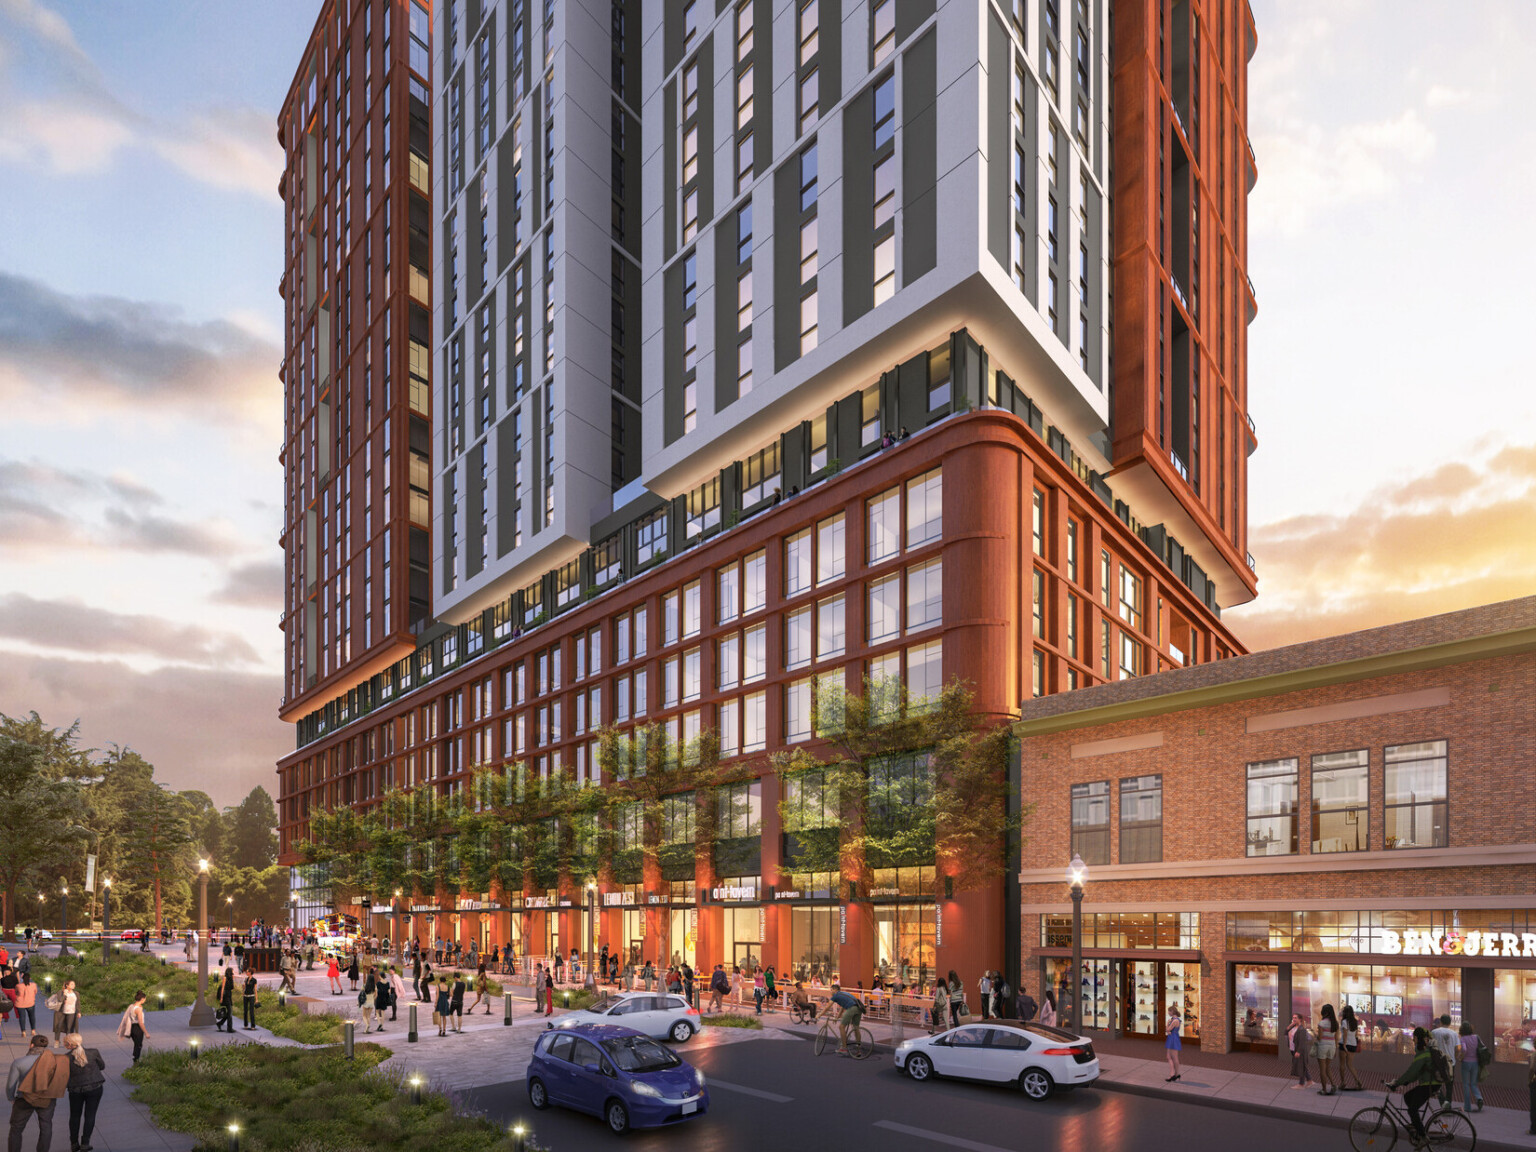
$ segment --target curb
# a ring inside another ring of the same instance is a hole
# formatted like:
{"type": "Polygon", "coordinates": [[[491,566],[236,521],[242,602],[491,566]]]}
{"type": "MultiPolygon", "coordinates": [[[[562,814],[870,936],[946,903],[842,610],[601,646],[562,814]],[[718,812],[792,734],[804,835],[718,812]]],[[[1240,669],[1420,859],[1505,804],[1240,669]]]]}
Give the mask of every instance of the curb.
{"type": "MultiPolygon", "coordinates": [[[[1350,1119],[1333,1115],[1322,1115],[1253,1102],[1228,1099],[1218,1096],[1198,1096],[1129,1082],[1110,1080],[1101,1076],[1091,1087],[1122,1093],[1200,1106],[1214,1107],[1224,1110],[1344,1130],[1349,1127],[1350,1119]]],[[[1477,1137],[1477,1146],[1511,1150],[1511,1152],[1530,1152],[1530,1145],[1512,1143],[1479,1133],[1477,1137]]]]}

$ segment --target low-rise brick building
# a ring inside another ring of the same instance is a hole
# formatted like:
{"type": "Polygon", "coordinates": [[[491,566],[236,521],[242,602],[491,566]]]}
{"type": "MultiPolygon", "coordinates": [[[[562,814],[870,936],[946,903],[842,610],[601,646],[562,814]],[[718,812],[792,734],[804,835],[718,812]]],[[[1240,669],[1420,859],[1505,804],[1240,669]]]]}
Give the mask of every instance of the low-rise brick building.
{"type": "Polygon", "coordinates": [[[1021,792],[1036,805],[1019,882],[1023,984],[1034,994],[1071,988],[1072,916],[1065,870],[1075,851],[1087,863],[1082,969],[1075,978],[1087,1027],[1160,1041],[1171,1006],[1182,1003],[1185,1039],[1214,1051],[1283,1049],[1292,1012],[1317,1020],[1322,1004],[1351,1005],[1364,1025],[1362,1064],[1397,1068],[1412,1028],[1442,1014],[1469,1020],[1495,1051],[1496,1069],[1525,1059],[1519,1044],[1536,1031],[1536,783],[1530,763],[1536,731],[1536,598],[1527,598],[1335,637],[1025,702],[1019,723],[1021,792]]]}

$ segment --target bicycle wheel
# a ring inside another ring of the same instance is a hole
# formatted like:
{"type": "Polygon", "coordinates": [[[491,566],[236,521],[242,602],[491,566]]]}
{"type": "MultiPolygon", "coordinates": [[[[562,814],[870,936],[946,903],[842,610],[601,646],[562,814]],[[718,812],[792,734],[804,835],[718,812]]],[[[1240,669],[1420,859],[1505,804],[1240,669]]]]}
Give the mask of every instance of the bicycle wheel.
{"type": "Polygon", "coordinates": [[[866,1029],[860,1027],[855,1029],[850,1033],[848,1043],[850,1055],[855,1059],[862,1060],[869,1056],[873,1050],[873,1043],[872,1034],[866,1029]]]}
{"type": "Polygon", "coordinates": [[[1476,1147],[1476,1135],[1475,1128],[1465,1113],[1453,1108],[1444,1108],[1437,1111],[1425,1121],[1425,1125],[1428,1142],[1432,1147],[1458,1150],[1458,1152],[1469,1152],[1476,1147]]]}
{"type": "Polygon", "coordinates": [[[1387,1152],[1394,1147],[1398,1137],[1397,1125],[1389,1113],[1382,1107],[1365,1108],[1356,1113],[1350,1121],[1348,1132],[1351,1145],[1355,1152],[1387,1152]]]}
{"type": "Polygon", "coordinates": [[[814,1044],[815,1055],[818,1057],[824,1053],[828,1042],[830,1030],[828,1024],[823,1024],[817,1034],[814,1044]]]}

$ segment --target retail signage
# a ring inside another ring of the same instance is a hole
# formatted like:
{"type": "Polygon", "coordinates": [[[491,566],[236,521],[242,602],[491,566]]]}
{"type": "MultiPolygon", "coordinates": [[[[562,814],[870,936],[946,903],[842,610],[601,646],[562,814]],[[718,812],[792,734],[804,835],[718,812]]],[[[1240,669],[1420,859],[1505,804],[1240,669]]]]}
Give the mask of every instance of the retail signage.
{"type": "Polygon", "coordinates": [[[495,903],[473,898],[466,898],[460,897],[457,903],[457,908],[462,911],[497,911],[502,910],[500,905],[495,903]]]}
{"type": "Polygon", "coordinates": [[[893,886],[870,887],[869,894],[872,898],[877,897],[891,897],[900,895],[899,887],[893,886]]]}
{"type": "Polygon", "coordinates": [[[847,909],[846,905],[839,905],[839,941],[840,945],[847,945],[847,909]]]}
{"type": "Polygon", "coordinates": [[[423,903],[421,904],[411,904],[411,911],[417,913],[436,913],[441,910],[433,905],[423,903]]]}
{"type": "Polygon", "coordinates": [[[546,896],[527,896],[525,899],[525,906],[529,908],[546,909],[551,906],[550,898],[546,896]]]}
{"type": "Polygon", "coordinates": [[[1513,933],[1472,931],[1439,935],[1414,929],[1406,929],[1401,932],[1389,929],[1377,929],[1373,932],[1376,953],[1388,955],[1423,956],[1453,956],[1457,955],[1517,958],[1536,958],[1536,933],[1513,933]]]}
{"type": "Polygon", "coordinates": [[[602,902],[604,906],[620,906],[624,901],[624,894],[620,892],[606,892],[602,894],[602,902]]]}
{"type": "Polygon", "coordinates": [[[652,905],[659,905],[667,903],[669,897],[653,893],[647,894],[647,902],[652,905]]]}
{"type": "Polygon", "coordinates": [[[938,902],[935,906],[935,946],[942,946],[943,942],[943,902],[938,902]]]}
{"type": "Polygon", "coordinates": [[[724,901],[754,901],[757,897],[757,890],[754,886],[727,885],[712,888],[712,895],[715,900],[724,901]]]}
{"type": "Polygon", "coordinates": [[[572,907],[572,901],[568,899],[561,899],[559,902],[559,907],[564,908],[568,908],[572,907]]]}
{"type": "Polygon", "coordinates": [[[373,904],[371,907],[372,914],[388,914],[394,910],[388,905],[373,904]]]}
{"type": "Polygon", "coordinates": [[[774,893],[776,899],[781,900],[789,899],[796,900],[802,898],[802,893],[797,890],[779,890],[774,893]]]}

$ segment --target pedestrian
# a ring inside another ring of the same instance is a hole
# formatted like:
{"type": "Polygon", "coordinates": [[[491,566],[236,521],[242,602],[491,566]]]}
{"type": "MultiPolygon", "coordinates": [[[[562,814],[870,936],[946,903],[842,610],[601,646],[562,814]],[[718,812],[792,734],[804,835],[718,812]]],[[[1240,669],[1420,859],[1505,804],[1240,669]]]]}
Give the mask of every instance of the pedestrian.
{"type": "Polygon", "coordinates": [[[655,969],[653,963],[648,959],[644,965],[643,975],[645,991],[649,992],[653,991],[655,978],[655,969]]]}
{"type": "Polygon", "coordinates": [[[946,984],[940,980],[935,982],[933,1000],[930,1015],[930,1035],[948,1028],[948,990],[946,984]]]}
{"type": "Polygon", "coordinates": [[[361,1011],[363,1026],[362,1030],[365,1035],[372,1031],[377,1004],[378,986],[374,972],[370,969],[367,974],[362,988],[357,997],[357,1003],[361,1011]]]}
{"type": "Polygon", "coordinates": [[[738,963],[737,965],[733,965],[733,969],[731,977],[731,983],[733,999],[738,1006],[742,1003],[742,991],[743,979],[741,967],[738,963]]]}
{"type": "Polygon", "coordinates": [[[412,963],[412,986],[413,994],[420,998],[420,983],[422,975],[422,958],[419,952],[413,950],[412,963]]]}
{"type": "Polygon", "coordinates": [[[218,966],[223,967],[230,964],[233,953],[233,949],[230,941],[227,938],[222,945],[221,954],[218,961],[218,966]]]}
{"type": "Polygon", "coordinates": [[[1359,1049],[1359,1025],[1352,1006],[1346,1004],[1340,1013],[1338,1053],[1338,1090],[1343,1091],[1362,1091],[1364,1086],[1354,1065],[1354,1055],[1359,1049]],[[1346,1083],[1346,1079],[1353,1079],[1353,1085],[1346,1083]]]}
{"type": "Polygon", "coordinates": [[[389,997],[390,1019],[393,1023],[397,1018],[398,1001],[404,997],[405,991],[402,973],[397,966],[390,966],[388,979],[390,993],[389,997]]]}
{"type": "Polygon", "coordinates": [[[34,929],[31,927],[27,927],[24,934],[25,938],[25,951],[30,953],[32,949],[32,944],[34,936],[34,929]]]}
{"type": "Polygon", "coordinates": [[[1425,1103],[1440,1091],[1441,1085],[1449,1076],[1440,1074],[1442,1070],[1448,1073],[1448,1068],[1443,1068],[1443,1055],[1431,1034],[1421,1027],[1414,1027],[1413,1034],[1415,1051],[1413,1060],[1400,1076],[1386,1085],[1388,1091],[1405,1086],[1404,1103],[1410,1115],[1412,1136],[1416,1144],[1424,1141],[1426,1136],[1420,1113],[1425,1103]]]}
{"type": "Polygon", "coordinates": [[[489,979],[487,973],[486,961],[482,959],[479,965],[474,984],[476,998],[468,1010],[472,1013],[475,1006],[484,1003],[484,1014],[490,1015],[489,986],[489,979]]]}
{"type": "Polygon", "coordinates": [[[685,959],[681,972],[684,989],[684,995],[691,1006],[694,1001],[695,971],[685,959]]]}
{"type": "Polygon", "coordinates": [[[69,1131],[72,1152],[90,1152],[96,1114],[101,1100],[105,1084],[105,1063],[98,1049],[85,1047],[82,1037],[76,1032],[65,1037],[66,1050],[69,1057],[67,1088],[69,1103],[69,1131]]]}
{"type": "MultiPolygon", "coordinates": [[[[753,997],[755,1002],[757,1015],[762,1015],[764,1001],[766,994],[766,985],[764,972],[761,968],[754,972],[753,979],[753,997]]],[[[647,990],[649,990],[649,976],[647,982],[647,990]]]]}
{"type": "MultiPolygon", "coordinates": [[[[446,1036],[451,1006],[451,995],[449,983],[445,977],[436,982],[436,1001],[434,1007],[434,1021],[439,1027],[438,1036],[446,1036]]],[[[432,982],[428,980],[428,987],[432,987],[432,982]]]]}
{"type": "MultiPolygon", "coordinates": [[[[1444,1058],[1447,1070],[1453,1070],[1459,1039],[1457,1032],[1450,1027],[1451,1017],[1447,1014],[1439,1016],[1438,1025],[1431,1031],[1431,1039],[1444,1058]]],[[[1442,1107],[1450,1104],[1453,1091],[1453,1077],[1447,1076],[1441,1083],[1438,1097],[1442,1107]]]]}
{"type": "Polygon", "coordinates": [[[62,1048],[62,1036],[77,1030],[80,1011],[80,1002],[75,980],[70,979],[65,982],[62,991],[49,998],[49,1006],[54,1008],[53,1027],[56,1047],[62,1048]],[[59,1003],[54,1006],[55,998],[59,1003]]]}
{"type": "Polygon", "coordinates": [[[235,972],[233,966],[224,967],[217,995],[218,1009],[215,1016],[216,1031],[225,1030],[232,1034],[234,1030],[232,1018],[235,972]]]}
{"type": "Polygon", "coordinates": [[[462,1033],[463,1029],[464,1001],[467,990],[467,985],[462,972],[455,971],[451,991],[450,1010],[454,1020],[454,1031],[462,1033]]]}
{"type": "Polygon", "coordinates": [[[769,1012],[774,1011],[774,1006],[779,998],[779,993],[775,970],[771,964],[765,969],[766,1000],[769,1012]]]}
{"type": "Polygon", "coordinates": [[[552,1016],[554,985],[554,980],[550,971],[547,967],[544,971],[544,989],[546,1001],[546,1009],[545,1013],[546,1017],[552,1016]]]}
{"type": "Polygon", "coordinates": [[[600,955],[600,970],[605,980],[607,979],[609,970],[609,946],[605,943],[601,946],[600,955]]]}
{"type": "Polygon", "coordinates": [[[23,1133],[28,1121],[35,1115],[38,1121],[38,1152],[47,1152],[51,1144],[54,1111],[57,1101],[67,1093],[69,1077],[68,1059],[62,1055],[49,1052],[47,1037],[34,1035],[25,1053],[12,1062],[7,1079],[6,1096],[12,1103],[9,1131],[9,1152],[21,1152],[23,1133]]]}
{"type": "Polygon", "coordinates": [[[353,992],[357,991],[360,977],[359,968],[359,955],[355,945],[350,954],[347,976],[353,992]]]}
{"type": "Polygon", "coordinates": [[[1462,1088],[1462,1108],[1465,1112],[1474,1110],[1472,1106],[1475,1099],[1476,1111],[1482,1111],[1484,1106],[1483,1096],[1478,1085],[1487,1064],[1483,1058],[1483,1053],[1487,1051],[1470,1022],[1464,1020],[1459,1029],[1458,1053],[1460,1061],[1460,1077],[1462,1088]]]}
{"type": "Polygon", "coordinates": [[[1334,1069],[1334,1062],[1337,1052],[1340,1027],[1332,1004],[1324,1004],[1321,1009],[1315,1037],[1319,1082],[1321,1086],[1319,1094],[1329,1096],[1336,1094],[1339,1081],[1334,1069]]]}
{"type": "Polygon", "coordinates": [[[420,985],[420,998],[423,1003],[431,1003],[432,997],[433,970],[429,961],[423,956],[421,980],[420,985]]]}
{"type": "Polygon", "coordinates": [[[1018,1004],[1018,1016],[1021,1021],[1026,1022],[1032,1021],[1040,1010],[1036,1002],[1026,989],[1020,989],[1018,1004]]]}
{"type": "Polygon", "coordinates": [[[36,985],[32,983],[29,972],[22,972],[19,976],[15,991],[14,1003],[23,1042],[27,1041],[31,1036],[36,1035],[36,1022],[35,1007],[37,990],[36,985]]]}
{"type": "Polygon", "coordinates": [[[1039,1009],[1039,1022],[1043,1025],[1054,1027],[1057,1023],[1058,1017],[1058,1011],[1055,990],[1047,989],[1042,993],[1043,1001],[1039,1009]]]}
{"type": "Polygon", "coordinates": [[[989,969],[978,979],[978,990],[983,1020],[991,1019],[991,1000],[992,988],[991,973],[989,969]]]}
{"type": "Polygon", "coordinates": [[[1312,1083],[1308,1061],[1311,1041],[1310,1031],[1300,1014],[1293,1014],[1292,1020],[1287,1032],[1287,1041],[1292,1060],[1292,1073],[1298,1082],[1291,1086],[1293,1090],[1303,1088],[1312,1083]]]}
{"type": "Polygon", "coordinates": [[[120,1021],[116,1034],[120,1038],[132,1040],[133,1048],[132,1061],[137,1063],[141,1055],[144,1041],[149,1035],[145,1026],[144,1005],[148,995],[143,991],[137,991],[131,1004],[125,1010],[120,1021]]]}
{"type": "Polygon", "coordinates": [[[256,1030],[256,1009],[258,1005],[258,981],[254,971],[247,974],[243,986],[243,1026],[245,1030],[256,1030]]]}
{"type": "Polygon", "coordinates": [[[343,994],[340,982],[340,970],[338,961],[334,954],[329,954],[327,958],[327,974],[331,995],[338,995],[343,994]]]}
{"type": "Polygon", "coordinates": [[[965,1002],[963,984],[955,971],[950,969],[948,975],[949,999],[951,1026],[956,1027],[965,1022],[963,1018],[969,1016],[968,1007],[965,1002]]]}
{"type": "Polygon", "coordinates": [[[729,980],[724,970],[723,964],[717,963],[711,976],[709,988],[711,993],[710,1008],[713,1013],[718,1014],[723,1012],[722,997],[729,993],[730,987],[729,980]]]}
{"type": "Polygon", "coordinates": [[[1180,1055],[1182,1049],[1181,1034],[1183,1020],[1179,1007],[1175,1005],[1170,1005],[1168,1018],[1165,1025],[1165,1050],[1171,1074],[1166,1078],[1166,1082],[1175,1082],[1181,1078],[1180,1055]]]}

